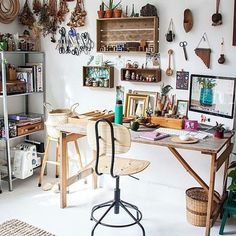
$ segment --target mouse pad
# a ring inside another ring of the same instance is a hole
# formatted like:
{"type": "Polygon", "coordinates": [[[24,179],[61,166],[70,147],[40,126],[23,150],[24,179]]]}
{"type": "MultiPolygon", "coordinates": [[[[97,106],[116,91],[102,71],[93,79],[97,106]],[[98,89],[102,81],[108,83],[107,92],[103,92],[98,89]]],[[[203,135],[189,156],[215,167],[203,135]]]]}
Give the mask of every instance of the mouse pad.
{"type": "Polygon", "coordinates": [[[185,140],[181,140],[178,136],[174,136],[176,137],[171,138],[171,142],[172,141],[176,143],[191,144],[196,143],[200,140],[196,138],[191,138],[190,140],[186,140],[185,142],[185,140]]]}

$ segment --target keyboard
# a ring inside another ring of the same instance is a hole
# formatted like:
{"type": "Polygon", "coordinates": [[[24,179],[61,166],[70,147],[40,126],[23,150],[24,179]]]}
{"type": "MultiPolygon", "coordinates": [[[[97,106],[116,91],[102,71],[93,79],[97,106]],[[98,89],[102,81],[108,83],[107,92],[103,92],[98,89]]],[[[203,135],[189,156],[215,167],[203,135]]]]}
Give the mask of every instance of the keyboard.
{"type": "Polygon", "coordinates": [[[199,131],[194,132],[192,131],[180,130],[168,128],[159,128],[155,130],[157,131],[155,132],[165,133],[170,135],[174,135],[178,136],[183,135],[189,135],[194,137],[198,139],[203,139],[209,136],[210,134],[205,132],[199,131]]]}

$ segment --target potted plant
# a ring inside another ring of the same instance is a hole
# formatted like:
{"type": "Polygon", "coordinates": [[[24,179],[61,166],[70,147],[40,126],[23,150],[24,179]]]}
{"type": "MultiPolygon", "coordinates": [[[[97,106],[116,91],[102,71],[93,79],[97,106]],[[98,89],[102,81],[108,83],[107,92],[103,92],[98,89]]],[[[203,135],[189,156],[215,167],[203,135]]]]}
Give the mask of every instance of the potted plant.
{"type": "Polygon", "coordinates": [[[216,81],[214,79],[208,78],[203,78],[199,77],[198,80],[198,82],[201,88],[200,93],[200,104],[203,106],[212,106],[213,102],[213,89],[216,85],[216,81]]]}
{"type": "Polygon", "coordinates": [[[122,15],[122,8],[120,2],[117,7],[113,10],[113,14],[115,18],[120,18],[122,15]]]}
{"type": "Polygon", "coordinates": [[[216,124],[214,128],[214,137],[216,138],[220,138],[221,140],[224,136],[224,134],[225,128],[222,126],[224,125],[217,122],[216,123],[216,124]]]}
{"type": "Polygon", "coordinates": [[[109,1],[108,5],[104,3],[107,9],[105,12],[105,17],[108,18],[112,18],[113,16],[113,10],[117,8],[117,7],[121,2],[121,1],[114,5],[114,0],[109,0],[109,1]]]}
{"type": "Polygon", "coordinates": [[[100,18],[104,18],[105,14],[104,6],[104,2],[102,2],[99,8],[99,11],[97,11],[99,19],[100,18]]]}

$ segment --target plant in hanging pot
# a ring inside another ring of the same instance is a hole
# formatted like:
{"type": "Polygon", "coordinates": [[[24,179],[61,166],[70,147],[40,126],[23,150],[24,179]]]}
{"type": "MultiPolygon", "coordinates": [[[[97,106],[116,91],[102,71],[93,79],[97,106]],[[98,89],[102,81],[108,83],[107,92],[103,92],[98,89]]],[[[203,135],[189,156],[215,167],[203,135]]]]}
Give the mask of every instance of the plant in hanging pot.
{"type": "Polygon", "coordinates": [[[119,5],[113,10],[113,14],[115,18],[120,18],[122,15],[122,8],[120,2],[119,5]]]}
{"type": "Polygon", "coordinates": [[[104,6],[104,2],[103,1],[99,7],[99,10],[97,12],[99,18],[104,18],[105,14],[104,6]]]}
{"type": "Polygon", "coordinates": [[[216,124],[214,128],[214,137],[216,138],[220,138],[220,139],[224,138],[224,134],[225,128],[224,129],[223,124],[221,124],[217,122],[216,123],[216,124]]]}
{"type": "Polygon", "coordinates": [[[114,5],[114,0],[109,0],[108,6],[106,3],[104,3],[107,9],[105,12],[105,17],[108,18],[112,18],[113,16],[113,10],[116,9],[121,2],[121,1],[114,5]]]}

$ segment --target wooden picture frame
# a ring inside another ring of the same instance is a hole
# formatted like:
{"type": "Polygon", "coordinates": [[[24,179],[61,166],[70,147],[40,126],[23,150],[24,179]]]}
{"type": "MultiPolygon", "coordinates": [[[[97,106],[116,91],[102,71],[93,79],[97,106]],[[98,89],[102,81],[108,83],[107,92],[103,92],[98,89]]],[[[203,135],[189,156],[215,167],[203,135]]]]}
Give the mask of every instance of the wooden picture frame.
{"type": "Polygon", "coordinates": [[[186,100],[177,100],[177,112],[176,112],[179,117],[187,117],[188,113],[188,101],[186,100]]]}
{"type": "Polygon", "coordinates": [[[135,94],[139,94],[148,95],[149,97],[148,108],[151,108],[153,112],[156,110],[156,106],[158,97],[158,92],[147,91],[139,90],[134,90],[133,93],[135,94]]]}
{"type": "Polygon", "coordinates": [[[144,116],[145,116],[146,109],[148,108],[149,96],[150,95],[143,94],[139,94],[127,93],[126,95],[125,112],[125,117],[134,117],[139,116],[137,117],[144,116]]]}
{"type": "Polygon", "coordinates": [[[233,46],[236,46],[236,0],[234,2],[234,15],[233,30],[233,46]]]}

